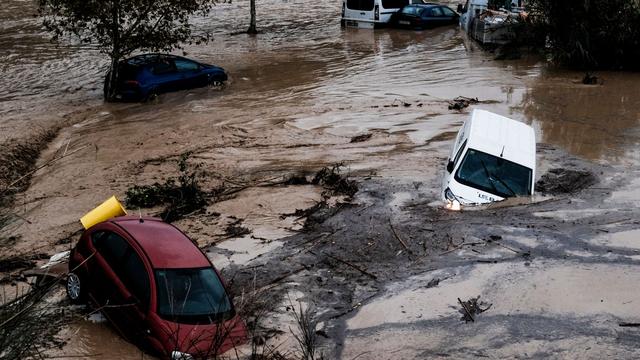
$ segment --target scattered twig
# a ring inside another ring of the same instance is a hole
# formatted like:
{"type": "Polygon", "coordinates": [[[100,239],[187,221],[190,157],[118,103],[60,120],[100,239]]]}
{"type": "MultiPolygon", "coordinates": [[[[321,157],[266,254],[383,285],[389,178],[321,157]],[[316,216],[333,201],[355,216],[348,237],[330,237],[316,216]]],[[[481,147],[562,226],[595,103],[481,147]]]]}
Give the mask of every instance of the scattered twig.
{"type": "Polygon", "coordinates": [[[457,299],[460,304],[462,307],[468,318],[471,322],[475,322],[474,316],[473,315],[467,307],[465,303],[458,297],[457,299]]]}
{"type": "Polygon", "coordinates": [[[618,326],[623,327],[640,327],[640,323],[632,323],[626,322],[622,322],[618,324],[620,325],[618,326]]]}
{"type": "Polygon", "coordinates": [[[392,233],[397,240],[403,247],[406,250],[410,253],[411,253],[411,251],[408,247],[407,245],[397,233],[392,224],[391,219],[389,219],[389,225],[392,232],[392,233]]]}
{"type": "Polygon", "coordinates": [[[365,270],[360,267],[349,262],[339,258],[326,253],[325,254],[326,256],[352,268],[374,279],[375,281],[377,278],[377,276],[365,270]]]}

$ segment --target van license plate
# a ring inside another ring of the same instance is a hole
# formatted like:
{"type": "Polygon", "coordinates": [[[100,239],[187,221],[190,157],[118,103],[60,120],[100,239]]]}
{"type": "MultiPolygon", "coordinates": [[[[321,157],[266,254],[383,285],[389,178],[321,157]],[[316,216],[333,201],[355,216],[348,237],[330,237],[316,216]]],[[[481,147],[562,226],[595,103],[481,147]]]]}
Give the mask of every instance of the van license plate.
{"type": "Polygon", "coordinates": [[[405,21],[401,20],[400,19],[399,24],[404,25],[410,25],[410,22],[409,21],[405,21]]]}
{"type": "Polygon", "coordinates": [[[349,27],[356,27],[357,29],[358,25],[358,22],[356,21],[351,20],[347,20],[345,23],[346,26],[349,27]]]}

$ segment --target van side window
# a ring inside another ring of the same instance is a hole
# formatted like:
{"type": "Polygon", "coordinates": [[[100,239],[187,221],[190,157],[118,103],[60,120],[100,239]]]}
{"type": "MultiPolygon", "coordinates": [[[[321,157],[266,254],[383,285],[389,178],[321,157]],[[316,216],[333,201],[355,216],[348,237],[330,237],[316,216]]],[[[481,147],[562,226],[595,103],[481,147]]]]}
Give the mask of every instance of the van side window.
{"type": "Polygon", "coordinates": [[[455,156],[454,161],[453,159],[454,165],[454,166],[457,165],[458,161],[462,154],[466,146],[467,142],[467,140],[465,140],[464,143],[463,143],[455,156]]]}
{"type": "Polygon", "coordinates": [[[140,302],[140,306],[145,312],[148,308],[150,297],[150,289],[149,276],[143,262],[134,250],[132,248],[128,253],[121,267],[116,272],[126,287],[140,302]]]}
{"type": "Polygon", "coordinates": [[[127,251],[130,247],[125,239],[112,232],[105,232],[101,235],[92,237],[93,243],[97,250],[112,268],[122,262],[127,251]]]}
{"type": "Polygon", "coordinates": [[[347,0],[347,8],[355,10],[368,11],[372,11],[374,8],[374,0],[347,0]]]}
{"type": "Polygon", "coordinates": [[[382,8],[387,9],[394,9],[401,8],[404,6],[409,5],[410,1],[408,0],[381,0],[382,8]]]}

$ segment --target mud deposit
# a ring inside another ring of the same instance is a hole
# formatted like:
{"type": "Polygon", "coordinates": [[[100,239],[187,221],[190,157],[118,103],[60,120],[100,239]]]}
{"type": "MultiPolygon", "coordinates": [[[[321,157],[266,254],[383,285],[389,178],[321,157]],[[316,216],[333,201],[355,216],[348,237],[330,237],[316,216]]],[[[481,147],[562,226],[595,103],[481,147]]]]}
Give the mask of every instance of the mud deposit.
{"type": "MultiPolygon", "coordinates": [[[[110,196],[141,195],[128,209],[133,214],[161,214],[173,204],[181,185],[180,159],[197,168],[197,207],[184,209],[172,220],[199,244],[222,271],[238,303],[248,294],[263,294],[242,309],[260,344],[297,359],[293,308],[311,309],[319,350],[327,359],[520,358],[638,358],[638,330],[618,324],[640,322],[638,294],[640,171],[639,139],[640,79],[639,74],[597,73],[602,85],[582,85],[583,74],[554,69],[535,56],[495,62],[495,54],[483,52],[455,27],[417,32],[392,30],[361,31],[339,28],[340,3],[272,0],[258,1],[258,36],[231,35],[247,27],[248,1],[220,4],[207,19],[194,19],[197,32],[212,32],[214,39],[210,44],[185,49],[190,57],[225,67],[233,79],[225,89],[200,89],[163,95],[155,102],[140,104],[102,104],[100,88],[106,62],[92,47],[66,43],[54,46],[42,31],[30,2],[9,0],[0,9],[0,139],[4,159],[43,151],[20,166],[39,169],[12,190],[11,206],[0,211],[0,259],[4,303],[28,288],[24,274],[27,266],[40,266],[51,254],[68,249],[80,235],[79,217],[110,196]],[[537,134],[539,194],[532,199],[514,199],[485,208],[446,212],[440,204],[441,176],[455,133],[474,107],[490,110],[533,125],[537,134]],[[461,321],[460,302],[479,297],[492,307],[467,322],[461,321]],[[315,175],[342,162],[339,178],[315,175]],[[26,150],[11,153],[7,144],[22,144],[26,150]],[[145,203],[148,194],[163,198],[145,203]],[[38,137],[54,134],[41,145],[38,137]]],[[[45,297],[47,308],[70,314],[53,323],[57,342],[34,342],[31,353],[65,358],[140,359],[138,348],[121,339],[106,322],[70,305],[60,296],[45,297]]],[[[18,176],[2,173],[3,183],[18,176]]]]}

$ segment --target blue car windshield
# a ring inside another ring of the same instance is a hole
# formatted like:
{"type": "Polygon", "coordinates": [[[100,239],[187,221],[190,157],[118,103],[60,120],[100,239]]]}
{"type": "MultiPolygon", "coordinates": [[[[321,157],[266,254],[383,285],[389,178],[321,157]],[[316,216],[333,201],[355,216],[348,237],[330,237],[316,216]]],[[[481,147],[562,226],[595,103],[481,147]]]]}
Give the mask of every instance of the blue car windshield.
{"type": "Polygon", "coordinates": [[[197,268],[193,269],[166,269],[156,270],[157,298],[157,313],[163,318],[176,322],[194,324],[213,323],[230,318],[234,315],[231,303],[217,274],[213,268],[197,268]]]}
{"type": "Polygon", "coordinates": [[[531,169],[513,162],[473,149],[469,149],[466,154],[455,176],[456,180],[461,183],[504,198],[518,196],[526,196],[531,194],[532,173],[531,169]]]}

